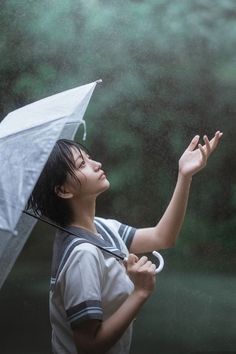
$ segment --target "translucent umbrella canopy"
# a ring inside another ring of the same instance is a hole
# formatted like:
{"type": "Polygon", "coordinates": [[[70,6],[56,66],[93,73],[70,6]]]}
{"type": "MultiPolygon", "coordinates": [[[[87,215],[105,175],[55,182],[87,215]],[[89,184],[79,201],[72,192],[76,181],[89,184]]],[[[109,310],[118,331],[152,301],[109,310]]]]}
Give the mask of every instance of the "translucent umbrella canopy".
{"type": "Polygon", "coordinates": [[[0,164],[1,168],[0,179],[0,288],[3,283],[32,229],[36,221],[26,215],[21,214],[33,189],[52,150],[56,141],[60,138],[64,138],[73,139],[76,132],[80,124],[84,122],[83,117],[95,87],[98,81],[86,85],[74,88],[40,100],[9,113],[0,125],[0,164]]]}

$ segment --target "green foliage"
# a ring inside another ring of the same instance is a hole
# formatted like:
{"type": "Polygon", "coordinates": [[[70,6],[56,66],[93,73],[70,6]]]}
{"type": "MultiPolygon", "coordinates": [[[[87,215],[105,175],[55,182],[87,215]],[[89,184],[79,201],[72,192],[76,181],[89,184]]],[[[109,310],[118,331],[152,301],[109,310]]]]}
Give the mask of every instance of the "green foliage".
{"type": "Polygon", "coordinates": [[[104,83],[97,88],[86,115],[88,130],[88,146],[103,163],[112,183],[110,195],[99,207],[99,213],[116,217],[136,226],[154,224],[164,211],[172,192],[177,172],[179,157],[195,133],[212,135],[218,128],[224,131],[223,144],[209,163],[207,170],[194,178],[189,212],[179,247],[196,253],[206,243],[227,245],[234,245],[235,205],[235,183],[236,179],[235,158],[236,148],[234,141],[236,104],[234,95],[236,85],[235,64],[236,7],[234,0],[187,0],[177,1],[165,0],[133,1],[64,0],[50,1],[12,0],[2,2],[0,17],[1,21],[0,41],[1,57],[1,111],[2,117],[9,111],[32,101],[65,89],[102,78],[104,83]]]}

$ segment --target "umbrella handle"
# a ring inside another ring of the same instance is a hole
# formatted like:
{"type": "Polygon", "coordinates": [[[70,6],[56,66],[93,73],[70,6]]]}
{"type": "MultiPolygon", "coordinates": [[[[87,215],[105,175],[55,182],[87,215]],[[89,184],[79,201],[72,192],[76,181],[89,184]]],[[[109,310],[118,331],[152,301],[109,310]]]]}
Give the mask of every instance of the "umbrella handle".
{"type": "Polygon", "coordinates": [[[157,259],[158,257],[159,262],[159,266],[156,268],[155,272],[156,274],[162,271],[162,270],[164,266],[164,260],[161,254],[156,251],[153,251],[152,253],[157,259]]]}
{"type": "MultiPolygon", "coordinates": [[[[156,252],[158,251],[153,251],[152,253],[157,259],[158,257],[159,262],[159,266],[156,268],[155,273],[156,274],[160,273],[162,270],[164,266],[164,260],[160,253],[156,252]]],[[[128,258],[126,257],[125,256],[124,261],[126,261],[127,263],[128,258]]]]}

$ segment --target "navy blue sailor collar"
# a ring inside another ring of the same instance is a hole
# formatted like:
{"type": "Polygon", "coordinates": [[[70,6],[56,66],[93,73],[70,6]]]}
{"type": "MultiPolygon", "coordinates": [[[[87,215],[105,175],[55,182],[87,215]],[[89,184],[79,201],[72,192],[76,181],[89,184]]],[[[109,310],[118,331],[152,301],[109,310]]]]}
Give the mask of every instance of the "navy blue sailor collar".
{"type": "Polygon", "coordinates": [[[88,230],[81,227],[72,226],[68,227],[67,226],[68,234],[69,238],[74,240],[76,242],[75,240],[77,240],[79,244],[88,242],[96,246],[106,253],[105,250],[112,252],[116,257],[116,255],[120,258],[124,258],[126,255],[121,251],[119,242],[118,241],[113,235],[111,231],[102,223],[102,224],[96,220],[95,223],[98,235],[95,234],[88,230]],[[111,241],[111,237],[113,241],[112,243],[111,241]]]}
{"type": "Polygon", "coordinates": [[[97,232],[103,237],[99,237],[99,236],[81,227],[71,226],[67,227],[64,231],[58,230],[55,239],[54,244],[51,278],[51,282],[50,289],[53,290],[58,277],[61,271],[69,257],[74,248],[79,245],[83,243],[88,243],[92,244],[96,246],[103,252],[104,256],[112,256],[118,259],[124,259],[125,255],[121,250],[118,242],[115,237],[112,237],[112,231],[109,232],[110,236],[109,238],[108,233],[108,229],[103,223],[101,224],[96,223],[97,232]],[[114,244],[110,241],[114,238],[114,244]]]}

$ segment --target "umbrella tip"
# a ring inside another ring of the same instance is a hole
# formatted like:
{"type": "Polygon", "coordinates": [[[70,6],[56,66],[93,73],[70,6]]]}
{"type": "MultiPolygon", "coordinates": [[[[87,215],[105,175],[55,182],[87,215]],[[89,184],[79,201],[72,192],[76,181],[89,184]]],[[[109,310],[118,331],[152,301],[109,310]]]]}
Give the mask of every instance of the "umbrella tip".
{"type": "Polygon", "coordinates": [[[97,81],[96,79],[96,83],[102,83],[102,79],[98,79],[97,81]]]}

